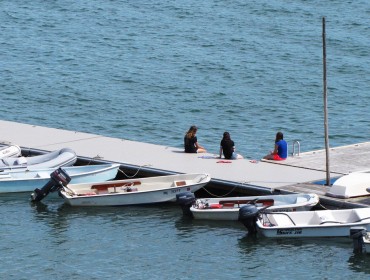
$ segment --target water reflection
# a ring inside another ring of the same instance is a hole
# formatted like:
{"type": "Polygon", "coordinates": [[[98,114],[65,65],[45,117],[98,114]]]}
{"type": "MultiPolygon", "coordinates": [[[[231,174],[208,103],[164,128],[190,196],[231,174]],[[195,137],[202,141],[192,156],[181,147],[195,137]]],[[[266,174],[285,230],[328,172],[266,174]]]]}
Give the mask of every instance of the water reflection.
{"type": "Polygon", "coordinates": [[[213,231],[226,230],[237,231],[241,234],[244,234],[246,231],[244,226],[240,222],[236,221],[232,221],[200,220],[194,219],[187,216],[183,216],[181,211],[179,211],[179,216],[175,222],[175,226],[178,231],[178,235],[186,235],[190,233],[196,232],[197,233],[202,232],[213,231]]]}
{"type": "Polygon", "coordinates": [[[370,254],[368,253],[355,254],[353,253],[348,260],[348,265],[350,270],[357,272],[361,272],[366,274],[370,274],[370,254]]]}
{"type": "Polygon", "coordinates": [[[261,264],[266,265],[270,262],[279,259],[279,267],[274,269],[283,271],[282,267],[286,266],[282,263],[296,263],[294,270],[296,274],[300,269],[303,276],[307,271],[307,267],[299,264],[302,261],[318,268],[311,275],[314,279],[314,274],[318,271],[327,271],[319,277],[323,277],[330,274],[332,270],[341,271],[347,258],[348,268],[353,271],[363,273],[370,274],[370,254],[357,254],[353,253],[353,241],[349,238],[345,237],[337,238],[306,238],[280,239],[268,238],[261,236],[255,236],[246,235],[238,240],[238,244],[241,254],[241,258],[248,262],[248,266],[258,270],[261,264]]]}

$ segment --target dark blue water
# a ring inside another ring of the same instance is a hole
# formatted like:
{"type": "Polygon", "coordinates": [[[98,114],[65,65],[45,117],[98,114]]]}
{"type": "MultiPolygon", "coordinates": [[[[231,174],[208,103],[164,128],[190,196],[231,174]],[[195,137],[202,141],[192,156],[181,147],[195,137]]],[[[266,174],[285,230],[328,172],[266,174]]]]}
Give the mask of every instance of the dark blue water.
{"type": "MultiPolygon", "coordinates": [[[[177,147],[182,147],[183,135],[191,124],[199,125],[198,139],[210,152],[217,153],[220,139],[225,130],[230,132],[239,153],[250,158],[260,158],[272,148],[276,131],[281,130],[290,144],[295,139],[300,140],[302,152],[324,148],[322,17],[326,17],[328,103],[330,146],[339,146],[369,141],[370,61],[370,3],[364,0],[354,1],[215,1],[97,1],[0,1],[0,73],[1,119],[177,147]]],[[[168,279],[231,279],[251,277],[259,279],[292,279],[298,276],[315,279],[366,279],[370,271],[368,256],[354,256],[350,239],[326,240],[276,241],[246,238],[244,229],[240,224],[204,223],[183,219],[178,208],[173,205],[144,208],[74,209],[67,207],[57,198],[47,200],[44,207],[31,206],[26,195],[1,195],[0,248],[1,252],[0,277],[10,279],[58,279],[145,278],[168,279]]],[[[1,139],[6,140],[6,132],[2,131],[1,139]]]]}

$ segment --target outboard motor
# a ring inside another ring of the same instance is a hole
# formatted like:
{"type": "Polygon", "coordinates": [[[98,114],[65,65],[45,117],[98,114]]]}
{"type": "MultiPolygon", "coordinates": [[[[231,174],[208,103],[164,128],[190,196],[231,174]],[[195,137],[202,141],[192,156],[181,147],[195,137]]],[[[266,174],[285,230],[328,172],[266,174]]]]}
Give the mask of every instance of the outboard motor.
{"type": "Polygon", "coordinates": [[[36,188],[32,194],[31,195],[31,200],[34,201],[40,201],[45,197],[51,192],[54,192],[62,188],[62,187],[67,185],[71,180],[70,176],[66,173],[66,171],[61,168],[60,168],[51,173],[50,176],[51,178],[49,182],[44,185],[41,189],[36,188]]]}
{"type": "Polygon", "coordinates": [[[190,210],[190,208],[196,199],[194,193],[190,192],[185,192],[176,195],[176,201],[181,207],[184,215],[188,216],[193,217],[192,213],[190,210]]]}
{"type": "Polygon", "coordinates": [[[364,244],[363,237],[365,233],[366,235],[366,229],[363,227],[351,227],[350,230],[350,238],[354,239],[353,240],[353,252],[356,253],[364,253],[366,250],[364,244]]]}
{"type": "Polygon", "coordinates": [[[239,215],[238,219],[245,225],[248,231],[248,234],[256,234],[257,232],[256,224],[257,218],[259,214],[258,208],[254,205],[252,204],[248,204],[244,206],[242,206],[239,210],[239,215]]]}

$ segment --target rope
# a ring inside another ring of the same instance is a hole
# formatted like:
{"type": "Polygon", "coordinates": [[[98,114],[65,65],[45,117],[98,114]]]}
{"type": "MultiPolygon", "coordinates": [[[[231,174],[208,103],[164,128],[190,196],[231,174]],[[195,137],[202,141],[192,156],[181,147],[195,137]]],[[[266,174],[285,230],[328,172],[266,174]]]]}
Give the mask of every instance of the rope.
{"type": "Polygon", "coordinates": [[[98,159],[99,160],[104,158],[98,154],[99,155],[94,156],[96,157],[90,158],[90,160],[87,164],[87,165],[91,165],[90,164],[93,160],[98,159]]]}
{"type": "Polygon", "coordinates": [[[234,186],[229,192],[221,196],[216,195],[212,193],[209,191],[204,187],[203,188],[207,193],[214,197],[216,197],[220,198],[225,197],[231,193],[236,189],[236,186],[234,186]]]}
{"type": "Polygon", "coordinates": [[[120,169],[118,169],[118,171],[125,175],[127,178],[133,178],[138,174],[141,169],[142,168],[146,166],[150,166],[150,164],[148,164],[140,166],[134,175],[130,176],[125,173],[125,172],[120,169]]]}
{"type": "Polygon", "coordinates": [[[320,201],[319,203],[317,204],[325,210],[328,210],[328,208],[324,207],[321,203],[320,201]]]}

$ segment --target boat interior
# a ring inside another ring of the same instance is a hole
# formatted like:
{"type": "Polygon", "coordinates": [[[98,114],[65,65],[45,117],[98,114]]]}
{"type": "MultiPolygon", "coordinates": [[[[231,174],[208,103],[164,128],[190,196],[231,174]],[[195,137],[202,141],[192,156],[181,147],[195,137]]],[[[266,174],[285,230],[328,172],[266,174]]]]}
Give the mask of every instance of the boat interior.
{"type": "Polygon", "coordinates": [[[271,226],[312,226],[323,225],[338,224],[357,223],[365,219],[370,219],[370,217],[361,217],[358,212],[354,209],[338,211],[315,211],[293,212],[284,212],[266,213],[262,214],[263,224],[268,224],[271,226]]]}
{"type": "Polygon", "coordinates": [[[106,194],[123,193],[148,191],[153,190],[162,189],[166,189],[170,187],[180,187],[185,186],[190,183],[185,180],[169,182],[167,184],[162,182],[150,182],[146,183],[139,180],[134,180],[136,181],[124,182],[126,183],[118,182],[105,183],[89,185],[89,188],[73,189],[73,194],[80,196],[91,195],[106,194]]]}

